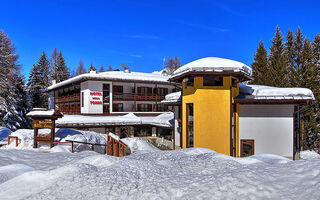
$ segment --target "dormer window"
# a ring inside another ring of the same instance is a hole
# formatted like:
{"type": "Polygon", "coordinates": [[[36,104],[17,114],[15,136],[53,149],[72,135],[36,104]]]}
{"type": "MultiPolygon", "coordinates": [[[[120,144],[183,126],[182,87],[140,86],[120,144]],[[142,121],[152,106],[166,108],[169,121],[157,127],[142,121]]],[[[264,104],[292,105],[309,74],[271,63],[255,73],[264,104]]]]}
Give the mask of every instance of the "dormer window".
{"type": "Polygon", "coordinates": [[[203,86],[223,86],[223,77],[205,77],[207,76],[203,77],[203,86]]]}

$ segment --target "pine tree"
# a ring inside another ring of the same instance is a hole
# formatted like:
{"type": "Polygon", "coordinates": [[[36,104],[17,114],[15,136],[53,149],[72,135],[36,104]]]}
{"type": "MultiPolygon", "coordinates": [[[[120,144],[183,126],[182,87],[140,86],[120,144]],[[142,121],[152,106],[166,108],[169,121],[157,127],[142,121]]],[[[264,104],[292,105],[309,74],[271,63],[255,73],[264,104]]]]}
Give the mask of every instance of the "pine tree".
{"type": "Polygon", "coordinates": [[[303,87],[303,84],[300,82],[301,78],[301,67],[303,58],[303,49],[305,37],[302,35],[300,27],[298,27],[298,29],[294,37],[293,43],[293,47],[292,51],[293,54],[291,60],[291,64],[289,67],[289,77],[290,83],[292,86],[299,87],[303,87]]]}
{"type": "Polygon", "coordinates": [[[61,51],[60,52],[57,59],[55,69],[54,67],[53,79],[58,83],[68,79],[70,77],[70,73],[63,57],[61,51]]]}
{"type": "MultiPolygon", "coordinates": [[[[312,47],[314,56],[314,63],[318,64],[317,65],[317,80],[319,85],[320,83],[320,35],[318,34],[317,34],[314,39],[312,43],[312,47]]],[[[320,91],[318,92],[319,94],[320,92],[320,91]]]]}
{"type": "Polygon", "coordinates": [[[77,77],[78,75],[86,73],[86,68],[85,70],[83,62],[81,59],[80,61],[75,74],[77,77]]]}
{"type": "MultiPolygon", "coordinates": [[[[300,87],[310,88],[313,92],[317,100],[319,100],[319,89],[320,89],[317,78],[317,69],[318,67],[316,63],[314,58],[315,56],[313,52],[312,46],[309,39],[305,39],[303,43],[302,51],[300,56],[301,60],[301,65],[299,70],[300,80],[300,87]]],[[[303,117],[303,125],[304,129],[302,131],[303,136],[304,140],[304,145],[309,148],[313,148],[315,143],[317,140],[317,136],[320,131],[320,127],[318,127],[318,115],[320,108],[312,106],[304,112],[303,117]]]]}
{"type": "Polygon", "coordinates": [[[28,101],[28,97],[26,89],[25,82],[23,76],[19,73],[17,74],[16,75],[16,82],[14,90],[14,97],[16,101],[15,108],[16,106],[16,113],[14,121],[16,125],[16,128],[31,128],[31,119],[26,116],[29,111],[31,110],[28,101]]]}
{"type": "Polygon", "coordinates": [[[281,87],[285,87],[289,85],[287,73],[287,58],[285,54],[285,49],[283,41],[283,37],[281,32],[279,26],[277,26],[274,38],[272,38],[272,44],[270,48],[270,53],[268,57],[268,66],[270,78],[269,80],[274,80],[269,84],[272,86],[281,87]]]}
{"type": "Polygon", "coordinates": [[[104,66],[102,65],[101,64],[99,71],[100,72],[105,72],[104,66]]]}
{"type": "Polygon", "coordinates": [[[111,64],[109,64],[107,71],[113,71],[111,64]]]}
{"type": "Polygon", "coordinates": [[[7,34],[0,30],[0,125],[5,126],[11,130],[15,130],[18,128],[25,127],[24,123],[26,120],[25,112],[21,112],[24,108],[25,110],[27,106],[23,102],[26,98],[23,87],[24,83],[21,81],[22,77],[20,74],[20,67],[17,62],[18,62],[18,56],[15,52],[15,48],[7,34]]]}
{"type": "Polygon", "coordinates": [[[250,84],[265,85],[271,85],[272,80],[270,80],[270,76],[267,74],[269,73],[268,64],[267,52],[262,41],[260,41],[256,52],[254,56],[254,61],[251,65],[253,72],[252,77],[253,75],[254,80],[251,81],[250,84]]]}
{"type": "Polygon", "coordinates": [[[180,61],[178,57],[176,56],[173,58],[169,58],[166,63],[164,67],[169,75],[173,74],[173,72],[177,69],[182,66],[180,61]]]}
{"type": "Polygon", "coordinates": [[[49,61],[50,67],[49,65],[50,73],[50,81],[55,80],[54,76],[55,72],[56,67],[57,69],[57,65],[59,54],[57,48],[54,48],[53,53],[52,51],[51,57],[49,61]]]}
{"type": "Polygon", "coordinates": [[[40,70],[40,65],[38,64],[34,64],[33,67],[30,72],[29,76],[29,80],[27,85],[28,89],[28,94],[30,98],[30,106],[33,108],[44,108],[44,100],[42,97],[43,92],[44,92],[42,84],[42,76],[40,70]]]}
{"type": "Polygon", "coordinates": [[[39,107],[43,108],[47,108],[48,106],[48,94],[45,92],[46,88],[50,86],[49,64],[49,62],[45,53],[46,52],[43,52],[39,59],[37,64],[33,66],[30,73],[28,85],[28,91],[30,98],[30,104],[32,108],[39,107]]]}
{"type": "MultiPolygon", "coordinates": [[[[288,62],[287,69],[289,73],[290,71],[290,70],[294,68],[295,62],[295,55],[294,40],[294,36],[293,32],[289,29],[286,36],[286,40],[287,40],[285,44],[285,52],[288,62]]],[[[290,79],[294,78],[289,75],[289,82],[291,87],[294,81],[290,79]]]]}
{"type": "Polygon", "coordinates": [[[96,71],[96,68],[92,65],[94,64],[91,64],[88,71],[90,72],[91,71],[96,71]]]}

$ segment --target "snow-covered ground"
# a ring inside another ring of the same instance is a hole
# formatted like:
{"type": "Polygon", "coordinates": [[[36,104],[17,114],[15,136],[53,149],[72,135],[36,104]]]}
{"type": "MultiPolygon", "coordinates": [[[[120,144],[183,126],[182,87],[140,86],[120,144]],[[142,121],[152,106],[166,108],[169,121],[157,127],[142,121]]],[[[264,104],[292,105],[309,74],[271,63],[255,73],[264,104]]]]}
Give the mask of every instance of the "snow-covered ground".
{"type": "Polygon", "coordinates": [[[320,199],[320,159],[293,161],[275,155],[257,155],[247,158],[234,158],[206,149],[192,148],[181,150],[169,151],[137,152],[122,158],[103,155],[87,151],[73,154],[65,152],[55,153],[44,153],[35,151],[4,149],[0,149],[0,184],[0,197],[4,199],[320,199]]]}
{"type": "Polygon", "coordinates": [[[305,150],[306,151],[301,151],[300,154],[300,158],[304,160],[316,159],[320,159],[320,154],[316,153],[315,151],[305,150]]]}
{"type": "MultiPolygon", "coordinates": [[[[19,147],[7,146],[0,149],[0,199],[320,199],[320,160],[314,153],[305,151],[300,153],[308,160],[293,161],[279,156],[268,154],[262,154],[244,158],[236,158],[217,153],[209,149],[193,148],[171,151],[161,151],[145,141],[138,138],[120,139],[127,144],[133,153],[128,156],[120,158],[101,154],[91,151],[83,151],[79,150],[75,153],[70,153],[68,148],[59,145],[51,150],[47,147],[43,147],[37,150],[32,149],[31,140],[33,132],[29,130],[20,130],[10,134],[21,137],[19,147]],[[64,150],[56,153],[57,148],[64,150]]],[[[58,129],[55,140],[64,140],[68,138],[80,141],[103,143],[105,135],[92,132],[67,129],[58,129]]]]}

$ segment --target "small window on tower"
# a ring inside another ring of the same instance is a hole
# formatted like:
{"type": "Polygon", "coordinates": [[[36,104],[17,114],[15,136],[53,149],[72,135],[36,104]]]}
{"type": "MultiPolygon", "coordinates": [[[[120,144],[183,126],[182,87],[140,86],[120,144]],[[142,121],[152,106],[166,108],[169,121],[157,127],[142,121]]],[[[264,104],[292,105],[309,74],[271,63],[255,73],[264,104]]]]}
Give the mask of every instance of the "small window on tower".
{"type": "Polygon", "coordinates": [[[194,78],[192,77],[187,78],[187,79],[186,83],[187,81],[186,88],[193,88],[194,86],[194,78]]]}
{"type": "Polygon", "coordinates": [[[223,86],[223,77],[203,77],[203,86],[223,86]]]}

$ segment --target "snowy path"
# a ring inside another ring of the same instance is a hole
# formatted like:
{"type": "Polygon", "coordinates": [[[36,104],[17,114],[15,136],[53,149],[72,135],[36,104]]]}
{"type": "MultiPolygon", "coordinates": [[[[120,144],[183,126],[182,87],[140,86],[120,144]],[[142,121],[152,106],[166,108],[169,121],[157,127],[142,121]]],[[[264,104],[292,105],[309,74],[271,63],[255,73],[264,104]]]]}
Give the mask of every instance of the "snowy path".
{"type": "Polygon", "coordinates": [[[34,168],[36,170],[26,172],[0,184],[0,197],[7,199],[320,199],[320,159],[302,161],[290,161],[282,157],[270,155],[259,155],[249,158],[234,158],[216,153],[207,149],[189,149],[172,151],[138,152],[126,157],[120,158],[102,155],[92,152],[72,153],[41,153],[32,151],[0,150],[0,165],[21,164],[34,168]]]}

